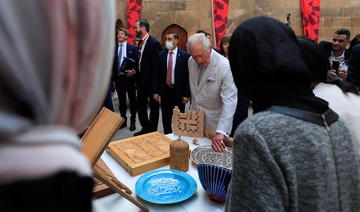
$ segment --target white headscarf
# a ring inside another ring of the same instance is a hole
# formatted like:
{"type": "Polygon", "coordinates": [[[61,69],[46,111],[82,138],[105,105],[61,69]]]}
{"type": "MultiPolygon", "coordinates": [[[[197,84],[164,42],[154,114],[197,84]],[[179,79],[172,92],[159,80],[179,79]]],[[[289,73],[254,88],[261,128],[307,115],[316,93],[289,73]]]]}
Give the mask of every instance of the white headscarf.
{"type": "MultiPolygon", "coordinates": [[[[48,144],[66,142],[76,145],[79,141],[76,137],[76,133],[81,131],[87,127],[93,119],[103,103],[109,84],[114,41],[115,7],[113,0],[10,0],[0,0],[0,151],[9,148],[15,149],[13,143],[28,144],[39,142],[48,144]],[[45,139],[28,136],[27,135],[47,134],[45,139]],[[68,134],[62,138],[54,137],[55,135],[68,134]],[[52,131],[59,132],[51,136],[52,131]]],[[[2,165],[0,160],[0,174],[2,165]]]]}

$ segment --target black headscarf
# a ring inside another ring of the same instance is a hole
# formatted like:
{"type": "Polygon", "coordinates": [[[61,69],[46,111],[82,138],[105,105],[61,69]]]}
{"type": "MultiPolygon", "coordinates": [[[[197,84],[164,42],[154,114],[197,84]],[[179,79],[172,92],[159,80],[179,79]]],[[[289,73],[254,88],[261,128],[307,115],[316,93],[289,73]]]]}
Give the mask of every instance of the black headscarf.
{"type": "Polygon", "coordinates": [[[349,63],[347,80],[355,85],[359,88],[360,88],[360,44],[356,44],[358,45],[353,46],[351,56],[349,63]]]}
{"type": "Polygon", "coordinates": [[[231,37],[229,49],[229,59],[235,83],[243,94],[253,101],[254,112],[258,112],[264,110],[270,106],[277,105],[291,107],[317,113],[324,113],[328,108],[327,102],[314,96],[310,87],[310,72],[302,58],[297,39],[294,33],[289,27],[277,20],[269,17],[257,17],[248,20],[239,25],[231,37]]]}

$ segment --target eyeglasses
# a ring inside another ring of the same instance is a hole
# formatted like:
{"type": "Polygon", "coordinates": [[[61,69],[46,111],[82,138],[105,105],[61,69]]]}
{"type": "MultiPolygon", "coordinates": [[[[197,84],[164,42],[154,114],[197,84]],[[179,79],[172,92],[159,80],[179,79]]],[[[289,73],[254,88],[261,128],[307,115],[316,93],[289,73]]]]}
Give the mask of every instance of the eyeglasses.
{"type": "Polygon", "coordinates": [[[342,39],[339,39],[333,38],[333,42],[337,42],[338,41],[340,43],[342,43],[346,41],[342,39]]]}

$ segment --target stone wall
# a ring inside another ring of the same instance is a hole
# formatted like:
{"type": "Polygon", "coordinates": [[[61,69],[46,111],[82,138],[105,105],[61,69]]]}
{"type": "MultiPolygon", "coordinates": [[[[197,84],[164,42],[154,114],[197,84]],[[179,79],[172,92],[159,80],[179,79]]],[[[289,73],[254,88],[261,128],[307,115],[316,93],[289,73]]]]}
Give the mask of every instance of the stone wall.
{"type": "MultiPolygon", "coordinates": [[[[195,33],[199,28],[212,33],[212,25],[211,0],[143,0],[142,7],[142,13],[141,17],[149,20],[151,27],[151,34],[160,40],[160,36],[165,28],[172,24],[176,24],[184,28],[190,35],[195,33]]],[[[292,27],[297,35],[302,35],[302,30],[300,4],[300,0],[229,0],[228,34],[234,31],[237,25],[243,21],[254,16],[265,15],[273,17],[283,22],[286,22],[286,15],[290,12],[292,27]]],[[[360,0],[321,0],[320,15],[321,13],[320,24],[320,40],[330,40],[333,32],[340,28],[344,27],[349,29],[353,35],[360,33],[360,0]]],[[[118,6],[118,17],[125,19],[126,15],[124,13],[126,6],[125,0],[117,0],[118,6]]]]}
{"type": "Polygon", "coordinates": [[[126,11],[127,9],[126,4],[126,0],[117,0],[115,1],[116,3],[116,15],[117,19],[120,19],[125,26],[126,24],[126,11]]]}

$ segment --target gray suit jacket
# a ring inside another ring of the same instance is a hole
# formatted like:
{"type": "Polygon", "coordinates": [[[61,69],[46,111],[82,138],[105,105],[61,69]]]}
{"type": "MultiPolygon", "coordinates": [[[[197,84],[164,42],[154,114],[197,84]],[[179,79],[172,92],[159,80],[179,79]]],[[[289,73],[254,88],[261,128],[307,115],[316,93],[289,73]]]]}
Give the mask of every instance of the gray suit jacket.
{"type": "Polygon", "coordinates": [[[237,89],[234,83],[233,78],[228,60],[217,52],[212,50],[210,58],[210,62],[202,76],[201,80],[198,85],[199,71],[199,66],[191,56],[188,62],[189,70],[189,80],[192,100],[191,107],[193,109],[202,109],[205,113],[205,128],[213,129],[226,135],[230,134],[232,128],[233,116],[235,112],[237,103],[237,89]]]}

